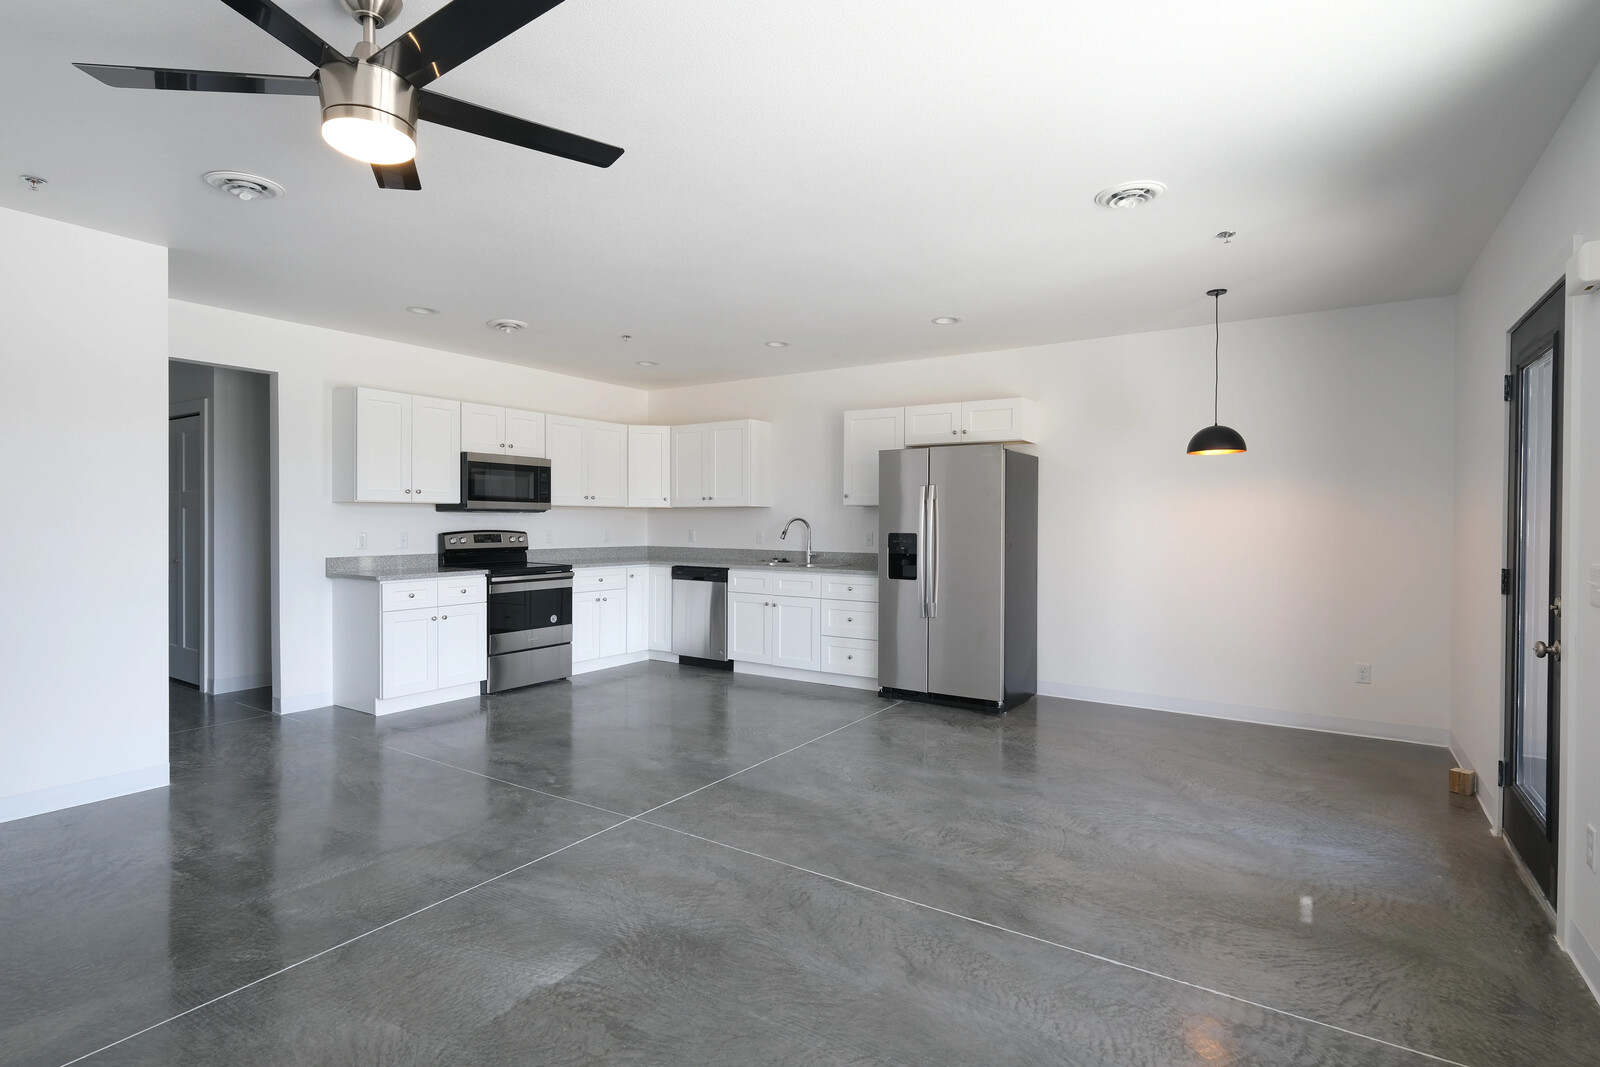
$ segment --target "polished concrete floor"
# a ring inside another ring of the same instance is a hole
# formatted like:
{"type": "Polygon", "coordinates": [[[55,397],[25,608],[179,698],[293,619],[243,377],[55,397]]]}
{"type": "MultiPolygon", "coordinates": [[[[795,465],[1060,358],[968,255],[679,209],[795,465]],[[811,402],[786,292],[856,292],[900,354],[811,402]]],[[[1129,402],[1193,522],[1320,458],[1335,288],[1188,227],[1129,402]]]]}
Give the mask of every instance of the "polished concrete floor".
{"type": "Polygon", "coordinates": [[[0,826],[0,1064],[628,1064],[1535,1065],[1600,1064],[1600,1014],[1475,805],[1450,802],[1446,753],[1430,748],[1045,699],[1002,717],[885,701],[872,694],[645,663],[539,688],[379,719],[333,708],[276,718],[262,692],[213,699],[173,687],[172,787],[0,826]]]}

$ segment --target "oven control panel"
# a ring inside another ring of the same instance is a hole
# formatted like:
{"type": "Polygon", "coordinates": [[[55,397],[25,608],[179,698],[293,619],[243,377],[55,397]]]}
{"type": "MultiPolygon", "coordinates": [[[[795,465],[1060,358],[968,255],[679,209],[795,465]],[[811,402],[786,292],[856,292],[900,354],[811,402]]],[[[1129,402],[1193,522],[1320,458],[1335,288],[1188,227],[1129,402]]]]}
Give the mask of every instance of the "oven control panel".
{"type": "Polygon", "coordinates": [[[446,551],[473,548],[526,547],[528,543],[528,536],[526,532],[518,531],[457,531],[439,534],[439,543],[441,551],[446,551]]]}

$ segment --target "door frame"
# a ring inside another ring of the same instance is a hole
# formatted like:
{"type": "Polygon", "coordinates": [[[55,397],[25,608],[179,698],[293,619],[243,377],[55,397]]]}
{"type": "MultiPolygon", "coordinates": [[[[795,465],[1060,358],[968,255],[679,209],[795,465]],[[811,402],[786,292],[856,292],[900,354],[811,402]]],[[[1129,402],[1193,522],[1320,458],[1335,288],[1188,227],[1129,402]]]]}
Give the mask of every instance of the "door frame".
{"type": "Polygon", "coordinates": [[[213,517],[214,495],[212,482],[213,462],[213,437],[209,398],[198,398],[169,403],[168,421],[197,415],[201,418],[203,471],[201,480],[204,500],[202,568],[203,572],[201,636],[200,679],[198,688],[201,693],[210,693],[213,685],[212,668],[212,647],[213,517]]]}
{"type": "Polygon", "coordinates": [[[1563,712],[1560,662],[1558,658],[1549,692],[1549,755],[1545,830],[1548,843],[1548,866],[1534,862],[1520,852],[1511,839],[1519,827],[1526,833],[1530,816],[1514,805],[1517,742],[1516,703],[1520,696],[1522,636],[1518,626],[1523,578],[1519,571],[1522,406],[1518,389],[1521,370],[1548,351],[1552,353],[1553,392],[1550,548],[1551,566],[1550,596],[1564,597],[1563,544],[1566,517],[1564,512],[1565,436],[1565,277],[1541,295],[1507,332],[1508,416],[1504,563],[1510,577],[1504,608],[1503,649],[1502,749],[1499,830],[1512,854],[1543,893],[1542,900],[1555,910],[1561,873],[1562,745],[1563,712]],[[1540,315],[1551,316],[1555,320],[1518,348],[1514,334],[1540,315]],[[1558,298],[1553,312],[1546,308],[1553,298],[1558,298]]]}

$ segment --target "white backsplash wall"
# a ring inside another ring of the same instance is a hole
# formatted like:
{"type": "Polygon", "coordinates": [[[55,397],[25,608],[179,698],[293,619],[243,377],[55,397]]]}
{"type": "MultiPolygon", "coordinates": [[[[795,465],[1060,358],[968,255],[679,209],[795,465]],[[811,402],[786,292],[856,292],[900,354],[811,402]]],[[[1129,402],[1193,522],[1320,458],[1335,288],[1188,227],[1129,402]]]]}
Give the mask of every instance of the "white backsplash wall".
{"type": "Polygon", "coordinates": [[[1235,323],[1222,323],[1221,418],[1245,435],[1251,452],[1232,458],[1189,458],[1184,445],[1211,418],[1212,328],[1207,327],[659,391],[650,394],[650,421],[669,424],[749,417],[774,422],[775,506],[769,509],[689,509],[651,513],[654,544],[719,546],[796,551],[801,544],[774,540],[783,522],[797,514],[812,521],[819,550],[861,551],[877,525],[877,508],[845,507],[841,495],[841,412],[848,409],[1024,395],[1041,403],[1041,557],[1040,680],[1047,690],[1127,703],[1321,725],[1441,742],[1448,726],[1450,587],[1454,452],[1454,300],[1445,298],[1235,323]],[[1355,685],[1357,663],[1373,664],[1373,684],[1355,685]]]}
{"type": "Polygon", "coordinates": [[[480,514],[443,513],[422,505],[334,503],[331,495],[332,388],[355,385],[622,422],[645,422],[647,402],[643,391],[452,353],[174,300],[170,302],[171,357],[277,373],[279,502],[277,610],[280,618],[276,692],[285,711],[320,706],[331,702],[331,592],[324,572],[326,556],[436,551],[435,535],[446,530],[487,526],[527,529],[534,547],[602,544],[608,531],[613,544],[641,544],[646,536],[647,518],[639,512],[566,509],[550,513],[487,518],[480,514]],[[367,548],[356,547],[359,533],[367,534],[367,548]]]}

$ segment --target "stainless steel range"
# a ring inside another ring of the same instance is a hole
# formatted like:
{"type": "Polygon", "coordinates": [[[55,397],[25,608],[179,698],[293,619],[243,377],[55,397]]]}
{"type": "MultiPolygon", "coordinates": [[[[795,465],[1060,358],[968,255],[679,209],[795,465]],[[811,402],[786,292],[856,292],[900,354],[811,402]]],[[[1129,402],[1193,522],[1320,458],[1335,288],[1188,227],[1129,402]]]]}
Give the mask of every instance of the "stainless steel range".
{"type": "Polygon", "coordinates": [[[488,570],[488,680],[482,685],[485,692],[492,693],[567,677],[571,674],[572,603],[573,571],[570,564],[535,564],[527,562],[528,535],[523,531],[481,530],[440,533],[438,563],[441,570],[460,569],[488,570]]]}

